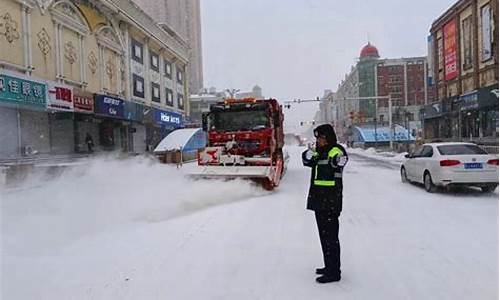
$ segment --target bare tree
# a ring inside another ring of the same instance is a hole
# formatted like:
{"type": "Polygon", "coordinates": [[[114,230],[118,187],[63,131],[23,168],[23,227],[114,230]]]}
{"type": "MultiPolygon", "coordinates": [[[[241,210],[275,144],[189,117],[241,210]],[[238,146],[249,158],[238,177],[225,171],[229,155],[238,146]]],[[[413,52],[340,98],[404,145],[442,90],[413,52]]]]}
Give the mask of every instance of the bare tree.
{"type": "Polygon", "coordinates": [[[230,98],[235,98],[236,94],[240,91],[240,89],[236,89],[232,88],[230,89],[225,89],[225,93],[230,96],[228,97],[230,98]]]}

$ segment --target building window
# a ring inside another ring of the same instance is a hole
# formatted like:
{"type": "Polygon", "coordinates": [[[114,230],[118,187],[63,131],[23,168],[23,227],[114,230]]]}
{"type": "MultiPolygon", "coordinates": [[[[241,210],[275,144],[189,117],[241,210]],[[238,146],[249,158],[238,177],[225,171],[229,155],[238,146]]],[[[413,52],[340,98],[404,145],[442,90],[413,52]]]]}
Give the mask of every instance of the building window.
{"type": "Polygon", "coordinates": [[[166,104],[170,106],[173,106],[173,91],[171,89],[167,88],[166,89],[166,104]]]}
{"type": "Polygon", "coordinates": [[[177,68],[177,81],[179,84],[183,84],[183,72],[177,68]]]}
{"type": "Polygon", "coordinates": [[[156,83],[151,83],[151,98],[153,102],[157,102],[160,103],[160,85],[156,83]]]}
{"type": "Polygon", "coordinates": [[[183,94],[178,93],[177,95],[178,107],[179,109],[183,109],[184,107],[184,99],[183,94]]]}
{"type": "Polygon", "coordinates": [[[144,78],[141,77],[135,74],[133,74],[133,95],[137,97],[144,98],[144,78]]]}
{"type": "Polygon", "coordinates": [[[159,57],[156,53],[152,52],[150,52],[150,68],[155,71],[158,72],[159,72],[159,57]]]}
{"type": "Polygon", "coordinates": [[[490,4],[481,7],[481,17],[480,15],[481,21],[481,59],[483,62],[488,60],[492,58],[492,32],[491,19],[491,15],[490,4]]]}
{"type": "Polygon", "coordinates": [[[166,77],[170,79],[172,78],[172,66],[171,62],[165,59],[164,62],[164,72],[166,77]]]}
{"type": "Polygon", "coordinates": [[[134,39],[131,39],[132,51],[132,59],[141,64],[143,64],[143,44],[134,39]]]}
{"type": "Polygon", "coordinates": [[[463,20],[462,23],[462,50],[464,54],[463,69],[465,70],[469,69],[473,67],[472,46],[472,16],[469,16],[463,20]]]}

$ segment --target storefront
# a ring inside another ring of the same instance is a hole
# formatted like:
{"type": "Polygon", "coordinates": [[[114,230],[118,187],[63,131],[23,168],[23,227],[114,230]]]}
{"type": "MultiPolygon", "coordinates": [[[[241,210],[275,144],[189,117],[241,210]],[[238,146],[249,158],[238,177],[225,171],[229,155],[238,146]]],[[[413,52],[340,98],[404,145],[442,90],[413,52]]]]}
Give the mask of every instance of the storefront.
{"type": "Polygon", "coordinates": [[[66,154],[73,153],[75,148],[74,140],[74,100],[73,87],[50,81],[47,85],[48,89],[47,105],[50,136],[50,146],[52,154],[66,154]]]}
{"type": "Polygon", "coordinates": [[[434,104],[425,105],[422,110],[421,115],[423,123],[424,137],[426,139],[437,139],[442,137],[441,127],[443,113],[442,108],[442,102],[432,103],[434,104]]]}
{"type": "Polygon", "coordinates": [[[460,130],[462,138],[471,139],[478,138],[496,140],[498,139],[498,85],[491,85],[493,86],[486,87],[464,94],[459,97],[459,109],[460,130]]]}
{"type": "Polygon", "coordinates": [[[479,94],[478,103],[480,124],[481,124],[480,130],[480,134],[484,137],[495,139],[498,143],[499,131],[499,107],[498,88],[498,84],[496,84],[491,86],[479,89],[479,94]]]}
{"type": "Polygon", "coordinates": [[[141,153],[150,151],[150,146],[148,137],[155,127],[154,116],[154,108],[138,104],[137,105],[137,114],[138,124],[134,124],[134,128],[135,128],[133,133],[134,147],[133,151],[136,153],[141,153]]]}
{"type": "Polygon", "coordinates": [[[105,95],[96,94],[94,98],[95,102],[95,112],[100,121],[99,124],[99,136],[98,143],[103,150],[110,151],[118,150],[127,151],[128,143],[128,129],[127,122],[124,121],[124,105],[125,101],[122,99],[105,95]]]}
{"type": "Polygon", "coordinates": [[[174,130],[183,126],[183,116],[179,113],[163,110],[158,109],[154,109],[154,126],[147,126],[147,137],[146,139],[149,146],[150,151],[152,151],[164,137],[174,130]]]}
{"type": "Polygon", "coordinates": [[[127,151],[133,153],[143,153],[146,149],[146,145],[145,141],[146,137],[146,130],[144,125],[142,124],[143,120],[143,115],[144,111],[143,106],[133,102],[126,101],[124,108],[124,115],[125,119],[129,122],[128,133],[128,144],[127,151]]]}
{"type": "Polygon", "coordinates": [[[0,117],[5,121],[0,128],[0,153],[1,157],[13,157],[23,155],[31,155],[39,153],[46,153],[50,152],[50,148],[48,116],[45,110],[47,102],[47,87],[45,83],[29,77],[5,71],[0,72],[0,117]]]}
{"type": "Polygon", "coordinates": [[[92,151],[99,151],[101,146],[97,143],[99,135],[99,124],[98,120],[94,118],[94,95],[91,93],[83,91],[79,89],[74,89],[74,134],[75,152],[88,152],[90,151],[85,141],[88,134],[93,143],[92,151]]]}

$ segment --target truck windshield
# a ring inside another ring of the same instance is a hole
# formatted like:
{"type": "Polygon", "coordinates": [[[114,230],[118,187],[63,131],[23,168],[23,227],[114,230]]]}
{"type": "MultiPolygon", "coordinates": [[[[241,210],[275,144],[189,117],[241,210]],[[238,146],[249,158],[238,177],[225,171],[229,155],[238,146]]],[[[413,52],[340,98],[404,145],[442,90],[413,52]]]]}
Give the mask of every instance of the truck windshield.
{"type": "Polygon", "coordinates": [[[244,111],[229,111],[217,112],[213,113],[211,117],[210,128],[213,130],[233,131],[240,130],[255,130],[264,128],[268,127],[268,118],[265,110],[250,111],[246,110],[244,111]]]}

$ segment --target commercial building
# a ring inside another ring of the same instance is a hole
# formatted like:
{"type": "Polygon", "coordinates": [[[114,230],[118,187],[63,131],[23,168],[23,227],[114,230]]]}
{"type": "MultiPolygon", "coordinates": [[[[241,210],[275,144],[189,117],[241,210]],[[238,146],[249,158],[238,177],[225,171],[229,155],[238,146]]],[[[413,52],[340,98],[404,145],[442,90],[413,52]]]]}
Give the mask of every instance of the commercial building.
{"type": "Polygon", "coordinates": [[[180,39],[186,42],[188,46],[188,58],[189,62],[187,67],[189,76],[188,80],[189,84],[189,90],[190,94],[200,94],[203,87],[202,41],[201,38],[201,23],[200,0],[134,0],[139,6],[155,20],[161,24],[166,25],[166,29],[170,31],[180,39]]]}
{"type": "Polygon", "coordinates": [[[217,92],[215,86],[207,90],[203,90],[202,93],[193,95],[190,96],[190,116],[192,123],[201,126],[202,120],[202,114],[208,112],[211,105],[223,100],[226,96],[224,92],[217,92]]]}
{"type": "Polygon", "coordinates": [[[425,129],[424,133],[426,139],[431,139],[471,141],[498,146],[498,35],[498,0],[462,0],[457,2],[434,21],[431,26],[429,40],[430,50],[429,54],[432,58],[431,74],[437,90],[437,99],[422,110],[422,117],[425,129]]]}
{"type": "Polygon", "coordinates": [[[256,84],[251,91],[240,91],[236,89],[230,90],[228,89],[224,91],[217,91],[215,87],[212,87],[208,89],[202,89],[200,93],[191,95],[189,100],[190,104],[190,116],[189,116],[192,126],[199,125],[201,126],[202,114],[209,111],[210,105],[214,104],[227,98],[233,97],[237,99],[250,98],[263,99],[262,88],[256,84]]]}
{"type": "Polygon", "coordinates": [[[411,132],[413,136],[418,135],[421,130],[420,113],[421,107],[434,96],[433,90],[427,83],[427,57],[417,57],[390,59],[381,59],[377,48],[369,42],[361,50],[359,60],[356,65],[351,67],[350,71],[340,83],[333,98],[332,113],[333,122],[341,139],[348,141],[353,135],[352,126],[359,125],[368,126],[387,126],[389,118],[388,101],[383,99],[373,100],[356,100],[355,98],[382,96],[390,96],[392,100],[392,115],[393,123],[402,126],[411,132]]]}
{"type": "Polygon", "coordinates": [[[251,91],[240,91],[236,93],[235,98],[239,99],[248,98],[262,99],[264,98],[261,87],[257,85],[255,85],[252,89],[251,91]]]}
{"type": "Polygon", "coordinates": [[[0,117],[2,124],[0,131],[0,158],[39,154],[64,154],[87,151],[86,137],[90,135],[95,145],[94,151],[109,150],[120,150],[128,152],[142,152],[149,148],[168,132],[182,125],[186,110],[184,102],[187,98],[186,67],[188,63],[188,47],[159,25],[132,2],[127,0],[105,1],[34,1],[0,0],[0,105],[0,117]]]}

